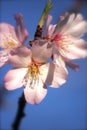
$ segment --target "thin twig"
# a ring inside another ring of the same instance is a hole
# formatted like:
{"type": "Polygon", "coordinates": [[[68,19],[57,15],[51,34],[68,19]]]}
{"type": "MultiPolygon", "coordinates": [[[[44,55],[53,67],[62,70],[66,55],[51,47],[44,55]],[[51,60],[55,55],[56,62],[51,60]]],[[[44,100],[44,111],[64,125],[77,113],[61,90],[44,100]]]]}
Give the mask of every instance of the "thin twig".
{"type": "Polygon", "coordinates": [[[23,92],[20,98],[19,97],[18,108],[17,113],[14,121],[12,125],[13,130],[18,130],[19,128],[20,123],[23,117],[25,116],[24,109],[26,105],[26,102],[24,97],[24,93],[23,92]]]}

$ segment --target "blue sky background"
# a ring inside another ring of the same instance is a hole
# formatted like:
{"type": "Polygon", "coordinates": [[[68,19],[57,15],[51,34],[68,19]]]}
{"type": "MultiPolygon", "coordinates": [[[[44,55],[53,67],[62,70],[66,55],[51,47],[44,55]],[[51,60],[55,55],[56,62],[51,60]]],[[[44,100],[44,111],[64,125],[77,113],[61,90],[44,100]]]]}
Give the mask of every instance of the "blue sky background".
{"type": "MultiPolygon", "coordinates": [[[[58,89],[53,89],[49,87],[48,89],[48,93],[46,97],[41,104],[37,105],[33,105],[27,104],[25,110],[25,114],[27,115],[23,119],[20,126],[20,130],[72,130],[86,130],[87,128],[86,122],[87,120],[87,91],[87,57],[86,59],[76,60],[75,63],[79,64],[80,68],[79,72],[75,72],[70,69],[68,69],[69,73],[69,77],[68,78],[67,83],[58,89]]],[[[0,3],[0,18],[1,22],[5,22],[11,24],[15,27],[15,22],[13,16],[16,13],[22,13],[25,21],[25,25],[29,32],[29,37],[26,43],[33,38],[37,24],[41,16],[43,10],[46,3],[46,0],[1,0],[0,3]]],[[[11,126],[14,120],[16,114],[17,108],[18,100],[21,95],[23,88],[13,91],[9,91],[1,89],[4,85],[4,76],[6,72],[12,67],[8,65],[0,69],[0,90],[3,90],[0,92],[1,96],[0,103],[1,107],[0,112],[0,130],[11,130],[11,126]]],[[[53,24],[56,23],[60,15],[67,11],[72,6],[75,1],[76,0],[53,0],[54,5],[52,11],[51,9],[50,13],[54,18],[52,22],[53,24]]],[[[86,3],[81,11],[81,12],[86,20],[87,20],[87,7],[86,3]]],[[[84,39],[86,39],[87,41],[87,33],[84,39]]]]}

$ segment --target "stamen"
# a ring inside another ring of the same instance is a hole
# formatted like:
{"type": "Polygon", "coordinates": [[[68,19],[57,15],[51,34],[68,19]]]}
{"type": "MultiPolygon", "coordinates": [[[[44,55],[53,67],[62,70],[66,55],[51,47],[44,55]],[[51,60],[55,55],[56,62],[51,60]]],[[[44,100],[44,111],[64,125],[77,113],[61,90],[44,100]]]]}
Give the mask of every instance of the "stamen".
{"type": "Polygon", "coordinates": [[[57,42],[61,40],[62,39],[62,35],[58,34],[52,39],[52,41],[56,41],[57,42]]]}
{"type": "Polygon", "coordinates": [[[28,67],[28,71],[25,77],[24,78],[24,83],[26,87],[27,85],[31,88],[33,89],[35,85],[39,80],[40,71],[39,68],[41,64],[37,63],[39,62],[33,61],[32,62],[28,67]]]}
{"type": "Polygon", "coordinates": [[[18,46],[18,42],[14,39],[10,37],[6,37],[7,43],[4,48],[9,50],[10,49],[14,48],[18,46]]]}
{"type": "Polygon", "coordinates": [[[55,41],[57,46],[58,46],[58,48],[63,55],[65,55],[66,53],[70,53],[69,52],[68,48],[72,45],[72,41],[70,40],[70,36],[68,35],[62,35],[58,34],[51,40],[54,41],[55,41]]]}

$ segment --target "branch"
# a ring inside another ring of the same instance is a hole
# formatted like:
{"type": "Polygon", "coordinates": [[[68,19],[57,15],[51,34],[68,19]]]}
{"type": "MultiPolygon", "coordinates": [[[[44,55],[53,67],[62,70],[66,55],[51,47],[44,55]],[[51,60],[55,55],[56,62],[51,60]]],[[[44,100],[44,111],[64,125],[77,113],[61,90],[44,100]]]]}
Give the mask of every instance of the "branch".
{"type": "Polygon", "coordinates": [[[44,22],[48,14],[52,8],[53,5],[52,4],[51,0],[48,0],[45,6],[40,19],[38,24],[36,30],[34,37],[35,40],[41,38],[42,34],[42,28],[44,24],[44,22]]]}
{"type": "Polygon", "coordinates": [[[12,125],[13,130],[18,130],[19,128],[20,123],[22,119],[25,115],[24,110],[26,103],[24,96],[24,94],[23,92],[20,98],[19,97],[18,108],[17,113],[14,121],[12,125]]]}

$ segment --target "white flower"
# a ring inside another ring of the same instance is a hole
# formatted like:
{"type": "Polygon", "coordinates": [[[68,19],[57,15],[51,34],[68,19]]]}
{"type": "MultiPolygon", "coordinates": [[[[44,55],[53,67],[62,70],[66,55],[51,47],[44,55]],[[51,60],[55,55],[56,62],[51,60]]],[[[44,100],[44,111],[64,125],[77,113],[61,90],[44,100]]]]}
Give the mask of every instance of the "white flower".
{"type": "Polygon", "coordinates": [[[77,15],[73,13],[73,14],[66,13],[64,16],[60,17],[60,20],[58,24],[56,25],[55,25],[47,24],[50,23],[52,19],[53,18],[49,18],[52,16],[48,16],[46,28],[44,33],[46,38],[46,40],[48,36],[48,40],[53,44],[53,50],[54,60],[56,60],[58,60],[54,58],[56,57],[57,59],[58,57],[59,56],[62,56],[61,57],[67,65],[76,70],[77,70],[78,66],[79,65],[76,65],[70,62],[70,60],[79,59],[79,58],[83,58],[87,57],[87,42],[84,40],[82,38],[87,31],[87,21],[84,20],[81,14],[77,14],[77,15]],[[54,55],[58,55],[58,56],[56,56],[54,55]]]}
{"type": "MultiPolygon", "coordinates": [[[[26,101],[31,104],[38,104],[43,100],[47,93],[47,88],[50,84],[50,86],[55,88],[59,87],[66,82],[67,76],[67,72],[64,66],[58,65],[52,62],[53,63],[48,63],[46,64],[42,62],[41,57],[42,56],[37,55],[37,61],[35,56],[35,60],[32,52],[32,51],[26,47],[25,46],[21,46],[21,47],[15,49],[10,53],[12,53],[9,57],[9,62],[16,67],[12,70],[11,70],[6,74],[5,79],[5,87],[9,90],[13,90],[21,87],[24,86],[24,93],[26,101]],[[40,61],[41,59],[41,63],[40,61]]],[[[45,56],[44,60],[46,63],[47,58],[46,56],[45,56]]],[[[41,55],[42,50],[39,50],[39,52],[41,55]]],[[[42,55],[45,55],[49,52],[44,52],[46,53],[42,55]]],[[[31,50],[35,51],[34,48],[31,50]]]]}
{"type": "Polygon", "coordinates": [[[12,25],[5,23],[1,23],[0,26],[0,48],[1,48],[4,50],[0,50],[0,67],[4,67],[2,66],[5,65],[7,63],[6,60],[8,61],[9,57],[8,56],[11,50],[22,45],[24,43],[28,36],[28,33],[24,26],[24,23],[23,18],[21,14],[16,14],[15,17],[16,23],[16,27],[15,29],[12,25]]]}

